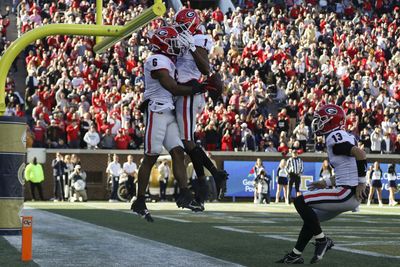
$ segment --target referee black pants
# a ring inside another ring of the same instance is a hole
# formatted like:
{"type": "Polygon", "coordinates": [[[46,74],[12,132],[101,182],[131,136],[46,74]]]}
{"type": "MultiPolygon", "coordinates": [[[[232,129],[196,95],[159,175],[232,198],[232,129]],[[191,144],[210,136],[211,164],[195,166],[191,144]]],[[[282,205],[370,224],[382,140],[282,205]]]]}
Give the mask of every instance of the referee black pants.
{"type": "Polygon", "coordinates": [[[300,175],[296,174],[289,174],[289,182],[288,195],[289,203],[291,203],[291,194],[293,186],[293,184],[295,185],[295,189],[296,193],[300,191],[299,186],[300,188],[300,175]]]}

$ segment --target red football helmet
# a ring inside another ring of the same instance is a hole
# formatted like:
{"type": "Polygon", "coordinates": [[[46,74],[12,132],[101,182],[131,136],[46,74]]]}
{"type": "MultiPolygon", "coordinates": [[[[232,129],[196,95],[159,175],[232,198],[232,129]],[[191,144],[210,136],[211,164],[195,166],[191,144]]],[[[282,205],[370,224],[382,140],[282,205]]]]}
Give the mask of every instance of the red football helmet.
{"type": "Polygon", "coordinates": [[[333,131],[339,129],[344,126],[345,122],[345,118],[346,116],[344,110],[339,106],[332,104],[328,104],[323,106],[316,110],[314,114],[314,118],[311,125],[313,132],[319,135],[323,135],[333,131]]]}
{"type": "Polygon", "coordinates": [[[199,27],[201,23],[199,15],[192,9],[186,8],[177,12],[175,16],[175,22],[177,30],[180,32],[187,30],[191,32],[193,34],[195,34],[199,27]]]}
{"type": "Polygon", "coordinates": [[[181,54],[181,48],[180,43],[177,38],[178,34],[177,30],[173,27],[169,26],[165,26],[158,28],[150,38],[150,42],[152,46],[152,50],[155,51],[163,53],[168,55],[177,56],[181,54]]]}

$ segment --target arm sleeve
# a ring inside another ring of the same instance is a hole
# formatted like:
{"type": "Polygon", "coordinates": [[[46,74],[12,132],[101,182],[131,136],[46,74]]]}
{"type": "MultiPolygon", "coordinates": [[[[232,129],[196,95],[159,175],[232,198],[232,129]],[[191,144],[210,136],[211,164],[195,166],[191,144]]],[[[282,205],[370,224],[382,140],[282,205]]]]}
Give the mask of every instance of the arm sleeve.
{"type": "Polygon", "coordinates": [[[346,142],[334,144],[332,148],[333,153],[336,155],[341,155],[352,156],[351,154],[351,150],[354,145],[347,141],[346,142]]]}

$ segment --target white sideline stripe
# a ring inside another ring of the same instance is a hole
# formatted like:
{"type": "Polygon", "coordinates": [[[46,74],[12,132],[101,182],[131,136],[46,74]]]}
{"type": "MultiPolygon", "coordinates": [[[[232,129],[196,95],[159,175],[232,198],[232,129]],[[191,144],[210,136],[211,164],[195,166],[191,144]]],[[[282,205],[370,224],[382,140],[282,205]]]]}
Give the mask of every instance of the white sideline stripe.
{"type": "MultiPolygon", "coordinates": [[[[185,223],[189,223],[192,221],[187,220],[170,217],[166,216],[156,215],[151,214],[152,217],[154,218],[158,218],[172,221],[177,222],[185,223]]],[[[127,211],[127,210],[116,209],[103,207],[98,207],[94,205],[88,204],[85,203],[85,206],[94,208],[99,209],[104,209],[116,211],[126,213],[132,214],[134,217],[134,215],[131,210],[127,211]]]]}
{"type": "MultiPolygon", "coordinates": [[[[209,267],[220,266],[241,266],[241,265],[215,258],[196,252],[180,248],[167,244],[146,239],[122,232],[42,210],[35,209],[23,210],[23,214],[33,216],[33,259],[38,265],[46,267],[83,266],[87,267],[110,266],[132,266],[137,267],[152,266],[172,266],[176,267],[187,266],[205,266],[209,267]]],[[[5,239],[17,249],[20,250],[21,246],[21,236],[5,236],[5,239]]],[[[136,227],[132,223],[130,227],[136,227]]],[[[153,227],[158,227],[155,223],[153,227]]]]}
{"type": "MultiPolygon", "coordinates": [[[[388,215],[397,215],[397,217],[400,213],[398,212],[390,212],[383,210],[379,211],[375,211],[370,209],[372,207],[360,207],[360,212],[366,212],[370,214],[388,215]]],[[[384,209],[387,207],[382,207],[379,209],[384,209]]],[[[392,207],[388,207],[386,208],[392,209],[392,207]]],[[[376,206],[378,207],[377,204],[376,206]]]]}
{"type": "MultiPolygon", "coordinates": [[[[353,249],[341,246],[335,245],[332,249],[340,251],[348,252],[356,254],[365,255],[367,256],[382,257],[397,259],[400,259],[400,256],[395,256],[384,254],[373,252],[355,249],[353,249]]],[[[295,242],[297,240],[295,239],[282,236],[274,235],[261,235],[261,236],[269,238],[287,241],[295,242]]]]}
{"type": "Polygon", "coordinates": [[[186,223],[190,223],[192,221],[181,219],[175,218],[167,216],[156,215],[152,215],[152,217],[157,218],[168,220],[176,222],[186,223]]]}
{"type": "Polygon", "coordinates": [[[230,231],[234,232],[245,233],[254,233],[254,232],[247,230],[240,229],[232,227],[226,226],[213,226],[213,227],[218,229],[230,231]]]}
{"type": "Polygon", "coordinates": [[[396,245],[400,242],[398,241],[393,241],[382,240],[378,241],[368,241],[352,243],[348,244],[348,243],[342,245],[349,246],[360,246],[377,245],[396,245]]]}

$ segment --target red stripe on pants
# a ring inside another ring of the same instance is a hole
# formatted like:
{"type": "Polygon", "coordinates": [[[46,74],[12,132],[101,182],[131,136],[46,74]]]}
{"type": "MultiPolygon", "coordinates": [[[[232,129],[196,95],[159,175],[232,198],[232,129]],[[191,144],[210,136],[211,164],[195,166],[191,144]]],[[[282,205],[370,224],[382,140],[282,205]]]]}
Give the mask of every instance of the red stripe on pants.
{"type": "Polygon", "coordinates": [[[148,132],[147,145],[147,153],[151,153],[151,138],[153,122],[153,113],[154,112],[150,111],[150,116],[148,132]]]}
{"type": "Polygon", "coordinates": [[[188,131],[187,127],[188,129],[187,116],[187,96],[184,96],[183,107],[183,116],[184,130],[184,134],[185,140],[188,140],[188,131]]]}
{"type": "Polygon", "coordinates": [[[334,193],[318,193],[309,195],[305,195],[304,198],[305,199],[317,197],[324,196],[340,196],[344,194],[347,190],[347,188],[343,188],[340,192],[334,193]]]}

